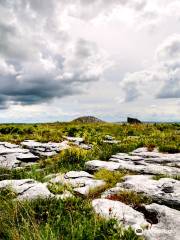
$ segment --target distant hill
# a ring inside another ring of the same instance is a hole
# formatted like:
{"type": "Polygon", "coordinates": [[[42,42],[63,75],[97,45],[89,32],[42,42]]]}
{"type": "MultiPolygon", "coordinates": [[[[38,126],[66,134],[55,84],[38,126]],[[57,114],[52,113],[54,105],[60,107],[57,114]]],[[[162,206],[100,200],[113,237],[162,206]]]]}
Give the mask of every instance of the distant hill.
{"type": "Polygon", "coordinates": [[[138,124],[142,122],[138,119],[129,117],[127,119],[127,123],[134,124],[138,124]]]}
{"type": "Polygon", "coordinates": [[[74,123],[101,123],[105,121],[102,121],[102,120],[92,116],[84,116],[82,117],[77,118],[72,121],[74,123]]]}

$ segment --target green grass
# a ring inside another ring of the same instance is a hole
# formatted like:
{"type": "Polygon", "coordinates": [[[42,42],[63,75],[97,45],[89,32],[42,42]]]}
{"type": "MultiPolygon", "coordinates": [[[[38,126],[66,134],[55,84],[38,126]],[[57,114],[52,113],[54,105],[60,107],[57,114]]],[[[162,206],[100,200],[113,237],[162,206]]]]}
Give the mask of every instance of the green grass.
{"type": "Polygon", "coordinates": [[[38,199],[30,202],[26,201],[24,202],[10,201],[0,196],[0,239],[9,240],[55,240],[60,239],[69,240],[74,239],[82,240],[106,240],[111,239],[116,240],[138,240],[143,239],[136,236],[132,229],[125,230],[118,226],[116,220],[105,220],[94,214],[90,201],[79,198],[75,198],[67,201],[63,201],[54,199],[38,199]]]}
{"type": "MultiPolygon", "coordinates": [[[[114,154],[121,152],[129,152],[139,147],[147,147],[150,151],[157,147],[162,152],[166,152],[173,153],[180,152],[180,124],[140,124],[136,125],[104,123],[88,124],[62,123],[33,124],[0,124],[0,141],[6,141],[18,144],[25,139],[31,139],[43,142],[53,141],[58,142],[62,141],[64,136],[84,137],[86,143],[94,147],[90,150],[84,150],[74,147],[63,151],[55,156],[39,160],[38,165],[23,169],[15,170],[0,169],[0,180],[31,178],[43,182],[45,177],[50,174],[57,173],[64,173],[71,170],[85,170],[85,162],[94,159],[108,160],[114,154]],[[111,135],[121,142],[117,144],[108,144],[103,142],[105,135],[111,135]]],[[[89,240],[114,239],[135,240],[139,239],[131,229],[124,231],[120,228],[115,228],[116,225],[115,220],[107,221],[96,216],[93,211],[90,203],[92,198],[98,197],[104,189],[114,186],[117,182],[121,182],[124,176],[131,173],[124,171],[112,172],[105,170],[100,170],[94,175],[98,179],[103,179],[108,183],[105,187],[92,190],[87,199],[75,198],[70,200],[64,201],[52,199],[40,200],[29,202],[20,202],[12,200],[17,194],[10,189],[3,189],[0,193],[0,239],[11,240],[31,240],[35,239],[39,240],[76,239],[89,240]]],[[[144,196],[131,192],[124,191],[116,196],[111,196],[112,199],[121,201],[134,207],[146,203],[150,203],[152,199],[148,199],[144,196]]],[[[52,184],[48,186],[53,193],[58,194],[62,193],[66,187],[56,184],[52,184]]],[[[155,176],[154,179],[158,179],[168,176],[162,175],[160,176],[155,176]]],[[[180,180],[179,175],[175,179],[180,180]]]]}

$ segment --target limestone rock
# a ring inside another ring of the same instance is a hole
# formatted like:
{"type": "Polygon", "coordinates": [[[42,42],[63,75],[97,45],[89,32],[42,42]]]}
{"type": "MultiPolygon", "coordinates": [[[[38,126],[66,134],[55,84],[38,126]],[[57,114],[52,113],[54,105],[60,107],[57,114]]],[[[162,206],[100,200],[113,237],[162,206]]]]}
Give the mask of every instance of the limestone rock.
{"type": "Polygon", "coordinates": [[[121,202],[117,201],[110,200],[106,199],[96,199],[92,201],[92,205],[96,213],[105,218],[108,219],[114,218],[115,219],[120,223],[127,227],[131,226],[132,227],[136,228],[137,227],[145,226],[149,226],[149,224],[144,217],[145,216],[141,213],[135,210],[131,207],[121,202]]]}
{"type": "Polygon", "coordinates": [[[118,222],[126,227],[131,226],[135,230],[138,228],[142,229],[142,236],[144,236],[146,240],[179,240],[180,234],[180,216],[179,211],[170,208],[165,206],[153,203],[149,205],[144,206],[144,211],[140,212],[123,203],[116,201],[105,199],[96,199],[92,201],[92,205],[96,213],[105,218],[109,219],[113,218],[117,220],[118,222]],[[149,219],[152,217],[158,219],[149,219]]]}
{"type": "Polygon", "coordinates": [[[71,142],[82,143],[84,142],[84,139],[79,137],[76,137],[64,136],[65,139],[71,142]]]}
{"type": "Polygon", "coordinates": [[[60,143],[52,143],[54,142],[43,143],[32,140],[26,140],[20,144],[22,145],[22,146],[27,148],[33,153],[43,157],[48,157],[56,155],[56,154],[65,149],[69,148],[67,140],[60,143]]]}
{"type": "Polygon", "coordinates": [[[39,158],[40,157],[36,156],[33,154],[29,152],[29,153],[24,154],[24,153],[17,154],[16,156],[17,160],[19,160],[25,162],[33,162],[38,160],[39,158]]]}
{"type": "Polygon", "coordinates": [[[157,224],[152,224],[151,228],[147,230],[144,231],[144,235],[147,240],[153,240],[157,239],[164,240],[179,240],[180,238],[180,212],[178,211],[165,206],[153,203],[144,207],[149,212],[154,212],[157,214],[158,222],[157,224]]]}
{"type": "Polygon", "coordinates": [[[62,185],[67,185],[71,186],[76,193],[83,195],[88,195],[90,191],[95,189],[99,187],[103,187],[105,184],[106,183],[102,180],[98,180],[94,179],[93,175],[90,175],[89,173],[82,171],[71,171],[65,174],[55,174],[47,176],[45,179],[49,181],[49,183],[58,183],[62,185]]]}
{"type": "Polygon", "coordinates": [[[84,171],[70,171],[68,172],[63,176],[68,179],[69,178],[73,178],[71,179],[76,178],[84,177],[93,178],[93,175],[90,174],[84,171]]]}
{"type": "Polygon", "coordinates": [[[121,141],[115,140],[103,140],[104,143],[115,144],[117,144],[121,141]]]}
{"type": "MultiPolygon", "coordinates": [[[[127,176],[123,179],[126,181],[117,184],[117,188],[119,186],[119,190],[124,189],[126,189],[134,191],[138,193],[142,193],[150,197],[157,202],[160,203],[176,208],[180,208],[180,181],[169,178],[162,178],[158,180],[156,180],[152,179],[152,176],[144,175],[130,175],[132,176],[127,176]]],[[[118,188],[116,189],[118,192],[118,188]]]]}
{"type": "Polygon", "coordinates": [[[17,199],[22,200],[29,200],[39,198],[39,197],[44,198],[52,197],[54,196],[48,189],[45,185],[32,179],[25,179],[21,180],[6,180],[0,181],[0,189],[10,187],[14,191],[17,193],[17,199]]]}
{"type": "Polygon", "coordinates": [[[0,155],[14,154],[21,153],[28,153],[29,151],[30,150],[19,148],[21,147],[13,148],[15,147],[11,148],[7,147],[1,145],[0,148],[0,155]]]}
{"type": "Polygon", "coordinates": [[[85,163],[86,169],[91,171],[95,171],[100,169],[104,169],[103,168],[111,171],[118,170],[120,166],[120,164],[115,162],[95,160],[91,160],[93,161],[89,161],[85,163]]]}
{"type": "Polygon", "coordinates": [[[9,170],[17,168],[21,166],[21,161],[17,160],[16,156],[14,155],[10,155],[6,156],[0,156],[0,168],[11,169],[9,170]]]}

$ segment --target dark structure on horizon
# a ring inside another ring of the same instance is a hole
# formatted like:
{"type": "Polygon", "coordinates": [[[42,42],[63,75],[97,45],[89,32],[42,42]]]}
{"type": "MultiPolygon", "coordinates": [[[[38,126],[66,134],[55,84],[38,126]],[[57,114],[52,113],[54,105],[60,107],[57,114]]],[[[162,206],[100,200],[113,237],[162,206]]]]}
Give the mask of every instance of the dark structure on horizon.
{"type": "Polygon", "coordinates": [[[138,124],[143,123],[141,121],[135,118],[128,117],[127,119],[127,123],[134,124],[138,124]]]}

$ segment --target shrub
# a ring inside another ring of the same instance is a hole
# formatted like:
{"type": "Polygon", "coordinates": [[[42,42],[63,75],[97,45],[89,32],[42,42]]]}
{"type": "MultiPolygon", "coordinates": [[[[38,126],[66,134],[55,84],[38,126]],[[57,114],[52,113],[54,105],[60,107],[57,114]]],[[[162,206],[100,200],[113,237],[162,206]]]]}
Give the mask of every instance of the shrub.
{"type": "Polygon", "coordinates": [[[159,150],[160,152],[175,153],[180,153],[180,146],[176,144],[168,144],[166,145],[161,145],[159,146],[159,150]]]}
{"type": "Polygon", "coordinates": [[[123,177],[128,174],[129,174],[129,172],[125,170],[119,171],[111,171],[104,169],[102,169],[100,170],[94,174],[97,179],[104,180],[107,184],[110,187],[114,186],[117,183],[123,181],[123,177]]]}
{"type": "Polygon", "coordinates": [[[120,201],[124,203],[133,207],[134,208],[136,208],[142,205],[143,204],[149,204],[153,201],[150,198],[142,194],[139,194],[133,191],[132,191],[125,190],[121,191],[117,194],[112,195],[107,197],[108,199],[113,200],[120,201]]]}

